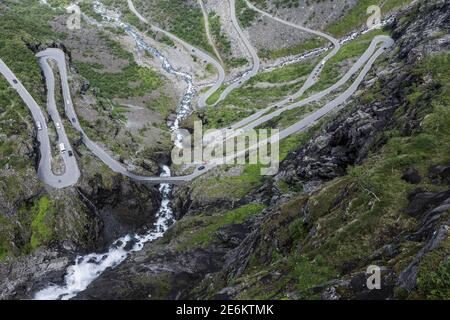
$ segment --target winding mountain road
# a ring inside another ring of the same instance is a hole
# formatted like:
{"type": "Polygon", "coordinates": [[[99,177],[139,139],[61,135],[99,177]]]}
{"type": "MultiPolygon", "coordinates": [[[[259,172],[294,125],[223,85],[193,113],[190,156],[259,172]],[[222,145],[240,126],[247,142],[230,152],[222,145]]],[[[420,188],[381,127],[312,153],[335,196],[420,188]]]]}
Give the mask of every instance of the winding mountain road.
{"type": "MultiPolygon", "coordinates": [[[[35,122],[37,141],[39,142],[40,156],[40,160],[38,170],[38,178],[46,184],[55,188],[64,188],[75,184],[78,180],[80,176],[80,172],[75,157],[70,157],[68,151],[61,155],[65,168],[65,172],[60,175],[53,173],[52,168],[52,148],[49,137],[49,132],[46,119],[41,109],[32,96],[3,61],[0,58],[0,72],[12,87],[14,88],[30,111],[35,122]]],[[[54,102],[54,98],[49,97],[47,103],[49,113],[52,117],[53,121],[60,123],[61,125],[60,129],[57,129],[58,137],[58,143],[64,143],[68,149],[70,145],[58,114],[56,110],[56,106],[54,102]]],[[[54,87],[49,86],[49,92],[54,92],[54,87]]],[[[52,82],[51,78],[48,82],[52,82]]],[[[47,66],[42,67],[47,68],[47,66]]]]}
{"type": "MultiPolygon", "coordinates": [[[[42,66],[48,65],[48,61],[51,60],[55,61],[60,75],[62,92],[63,93],[65,113],[75,130],[79,132],[86,147],[113,171],[119,173],[137,181],[155,183],[153,184],[168,183],[176,184],[182,182],[189,181],[200,175],[199,171],[194,172],[192,175],[183,177],[153,177],[141,176],[130,172],[117,160],[111,156],[100,146],[88,137],[81,126],[73,106],[68,81],[66,61],[64,52],[59,49],[50,48],[36,54],[42,66]]],[[[47,85],[48,88],[54,88],[54,77],[51,68],[44,67],[43,70],[47,85]]],[[[54,91],[49,91],[49,93],[54,94],[54,91]]]]}
{"type": "MultiPolygon", "coordinates": [[[[271,113],[265,114],[258,113],[251,117],[245,119],[246,123],[239,122],[232,127],[240,128],[240,132],[254,128],[278,116],[285,111],[300,107],[312,102],[317,102],[327,95],[341,87],[346,83],[360,70],[358,75],[348,88],[334,99],[319,109],[308,115],[293,125],[281,131],[277,138],[270,138],[250,147],[246,150],[225,159],[221,159],[195,168],[193,173],[185,176],[171,177],[150,177],[138,175],[129,171],[117,160],[112,157],[101,147],[87,136],[79,122],[72,102],[68,80],[66,60],[64,52],[59,49],[50,48],[36,54],[45,77],[48,95],[47,100],[48,111],[54,121],[60,123],[60,128],[57,129],[59,143],[64,143],[70,150],[70,144],[56,106],[55,97],[55,77],[48,61],[55,61],[59,72],[64,102],[65,113],[74,129],[79,132],[86,147],[102,161],[113,171],[119,173],[137,181],[153,184],[167,183],[178,184],[190,181],[200,176],[221,164],[240,156],[244,153],[255,149],[268,143],[274,143],[292,135],[305,130],[324,116],[337,109],[354,94],[377,58],[389,48],[393,46],[394,42],[389,36],[376,36],[366,51],[345,75],[334,85],[304,100],[282,107],[271,113]]],[[[41,157],[38,170],[38,176],[45,183],[55,188],[63,188],[73,185],[78,181],[80,174],[75,158],[67,153],[62,154],[66,169],[64,175],[56,175],[52,172],[51,163],[52,159],[50,141],[45,117],[41,109],[23,85],[19,82],[15,76],[2,60],[0,60],[0,71],[10,84],[18,93],[31,112],[36,123],[40,123],[42,129],[37,131],[37,138],[40,144],[41,157]]],[[[195,48],[181,40],[177,40],[188,48],[195,48]]],[[[313,79],[306,86],[310,86],[314,83],[313,79]]],[[[327,57],[325,63],[330,57],[331,53],[327,57]]],[[[196,53],[201,55],[201,50],[196,53]]],[[[317,70],[311,74],[317,74],[317,70]]],[[[334,51],[339,47],[335,46],[334,51]]],[[[274,107],[270,106],[266,110],[274,107]]]]}
{"type": "MultiPolygon", "coordinates": [[[[260,66],[260,59],[255,48],[253,46],[249,40],[245,35],[237,19],[236,12],[236,7],[235,0],[229,0],[231,22],[251,57],[253,62],[251,71],[246,72],[238,81],[232,83],[226,87],[220,95],[218,99],[211,106],[216,106],[220,102],[224,100],[232,91],[242,86],[246,82],[253,77],[259,72],[260,66]]],[[[206,105],[199,104],[199,107],[205,107],[206,105]]]]}
{"type": "MultiPolygon", "coordinates": [[[[338,53],[341,47],[339,40],[323,32],[317,31],[283,20],[264,11],[256,7],[247,0],[245,0],[246,5],[251,9],[261,14],[262,15],[281,23],[307,33],[313,34],[324,38],[331,42],[333,46],[333,50],[325,57],[322,60],[313,70],[305,81],[302,87],[295,93],[284,99],[258,111],[252,115],[230,126],[234,129],[240,128],[264,115],[269,111],[275,107],[279,108],[299,98],[311,87],[316,83],[324,65],[333,57],[338,53]]],[[[229,0],[234,2],[236,0],[229,0]]]]}

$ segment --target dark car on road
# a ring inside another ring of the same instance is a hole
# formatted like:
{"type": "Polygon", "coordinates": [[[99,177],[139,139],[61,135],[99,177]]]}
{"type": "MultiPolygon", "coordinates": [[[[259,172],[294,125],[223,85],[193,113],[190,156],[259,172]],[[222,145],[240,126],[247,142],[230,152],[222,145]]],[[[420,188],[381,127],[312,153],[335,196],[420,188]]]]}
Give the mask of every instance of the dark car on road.
{"type": "Polygon", "coordinates": [[[197,169],[200,171],[204,170],[205,168],[205,166],[201,166],[197,169]]]}
{"type": "Polygon", "coordinates": [[[71,158],[73,156],[73,152],[70,150],[69,149],[68,154],[71,158]]]}

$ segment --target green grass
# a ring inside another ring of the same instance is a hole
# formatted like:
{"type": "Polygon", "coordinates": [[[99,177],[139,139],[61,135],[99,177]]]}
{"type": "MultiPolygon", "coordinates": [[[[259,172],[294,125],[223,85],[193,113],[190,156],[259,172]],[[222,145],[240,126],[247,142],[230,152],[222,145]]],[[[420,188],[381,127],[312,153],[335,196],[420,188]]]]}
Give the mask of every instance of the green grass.
{"type": "Polygon", "coordinates": [[[120,72],[113,73],[105,72],[98,68],[98,65],[79,61],[75,61],[78,72],[90,82],[92,87],[96,87],[100,90],[99,94],[104,97],[114,97],[123,98],[143,96],[159,88],[163,83],[163,81],[159,74],[153,70],[148,68],[139,67],[136,63],[132,62],[127,66],[123,68],[120,72]]]}
{"type": "Polygon", "coordinates": [[[217,102],[217,101],[220,97],[220,96],[225,89],[226,89],[226,85],[222,85],[219,89],[214,92],[206,101],[206,102],[208,105],[212,105],[217,102]]]}
{"type": "MultiPolygon", "coordinates": [[[[209,198],[217,198],[228,199],[229,201],[241,199],[242,198],[251,191],[262,185],[262,181],[263,177],[260,172],[261,166],[259,165],[246,165],[241,175],[235,176],[210,178],[204,181],[200,179],[200,180],[194,182],[194,193],[201,197],[205,196],[209,198]]],[[[230,169],[228,168],[224,170],[230,169]]]]}
{"type": "Polygon", "coordinates": [[[172,98],[166,95],[162,94],[158,97],[159,98],[153,99],[146,104],[146,107],[159,113],[164,117],[166,118],[174,111],[173,109],[176,104],[174,102],[172,98]]]}
{"type": "Polygon", "coordinates": [[[380,0],[359,0],[354,7],[351,8],[344,16],[336,22],[327,27],[326,31],[337,37],[340,37],[345,35],[359,27],[363,26],[366,22],[369,16],[367,13],[367,8],[372,5],[381,6],[384,1],[384,5],[381,7],[382,13],[382,20],[387,16],[385,15],[393,9],[400,6],[405,5],[411,2],[411,0],[386,0],[388,1],[380,0]]]}
{"type": "Polygon", "coordinates": [[[121,71],[113,73],[103,71],[103,65],[99,63],[91,63],[76,61],[74,63],[79,73],[84,77],[89,80],[91,86],[96,87],[100,90],[99,95],[105,98],[109,98],[116,97],[120,98],[137,97],[143,96],[159,88],[163,85],[163,78],[153,69],[141,67],[137,65],[132,54],[124,49],[118,41],[113,40],[103,33],[100,33],[101,38],[106,44],[113,55],[119,59],[127,60],[127,64],[123,67],[121,71]]]}
{"type": "MultiPolygon", "coordinates": [[[[284,292],[296,292],[301,299],[318,299],[317,295],[309,289],[340,276],[344,266],[349,263],[355,264],[358,271],[367,267],[367,257],[384,245],[395,242],[399,234],[407,235],[416,232],[422,222],[403,213],[409,202],[408,195],[417,188],[432,192],[447,190],[447,185],[433,185],[428,177],[429,167],[446,164],[450,161],[450,60],[450,54],[436,54],[416,64],[411,72],[416,80],[402,84],[402,90],[409,98],[404,106],[398,109],[396,116],[398,126],[378,137],[379,141],[387,139],[386,144],[370,153],[367,159],[361,164],[348,168],[346,175],[324,184],[321,189],[310,195],[299,194],[283,205],[260,228],[262,242],[252,256],[250,265],[243,276],[235,280],[235,284],[246,283],[246,288],[238,299],[285,298],[284,292]],[[418,111],[417,118],[422,119],[421,124],[410,136],[403,135],[400,130],[406,123],[411,107],[418,111]],[[414,186],[401,179],[408,167],[415,167],[423,178],[420,184],[414,186]],[[273,275],[276,270],[281,276],[275,281],[261,282],[261,277],[273,275]],[[311,235],[311,228],[315,226],[315,236],[311,235]],[[305,211],[308,218],[306,224],[303,215],[305,211]],[[274,238],[278,243],[273,245],[274,238]]],[[[408,298],[449,299],[450,266],[448,259],[448,240],[428,254],[419,266],[418,291],[408,298]]],[[[391,268],[399,273],[408,265],[424,243],[401,242],[400,253],[396,258],[381,257],[378,263],[391,268]]],[[[386,102],[386,89],[374,86],[371,90],[380,90],[373,94],[386,102]]],[[[295,147],[300,135],[290,141],[285,140],[287,150],[295,147]]],[[[291,191],[296,182],[281,183],[282,188],[291,191]]],[[[448,220],[450,212],[446,212],[440,221],[448,220]]],[[[346,293],[343,288],[339,293],[345,297],[346,293]]],[[[356,101],[352,107],[357,107],[360,102],[356,101]]]]}
{"type": "Polygon", "coordinates": [[[450,242],[448,238],[443,244],[436,249],[426,255],[420,266],[417,281],[419,298],[431,300],[450,300],[450,260],[448,256],[450,249],[450,242]]]}
{"type": "Polygon", "coordinates": [[[350,67],[343,68],[341,64],[347,60],[359,58],[368,48],[373,38],[377,35],[387,34],[381,30],[375,30],[343,45],[338,53],[326,63],[320,75],[319,79],[305,94],[307,95],[312,93],[321,91],[335,84],[345,73],[350,67]]]}
{"type": "Polygon", "coordinates": [[[189,232],[186,237],[178,246],[178,250],[186,250],[186,249],[198,246],[206,246],[212,243],[215,239],[214,233],[225,226],[236,224],[242,224],[251,216],[259,214],[265,209],[265,205],[252,203],[224,213],[218,213],[211,215],[205,215],[201,214],[191,217],[184,218],[180,223],[182,226],[177,227],[186,231],[189,232]]]}
{"type": "MultiPolygon", "coordinates": [[[[407,206],[408,193],[418,187],[428,190],[437,189],[425,178],[420,186],[410,185],[401,179],[404,172],[408,167],[413,167],[419,170],[422,176],[426,178],[428,169],[435,164],[449,163],[450,157],[448,153],[450,146],[450,121],[449,96],[450,55],[443,54],[431,57],[416,68],[414,72],[422,77],[432,76],[434,80],[429,84],[424,83],[412,86],[412,95],[416,89],[425,93],[419,100],[415,100],[414,106],[429,105],[425,118],[422,123],[420,131],[415,133],[410,137],[403,136],[395,130],[389,133],[389,140],[379,154],[369,156],[364,164],[350,168],[346,177],[337,180],[333,185],[343,184],[355,192],[350,196],[351,200],[345,210],[348,217],[355,221],[349,225],[342,224],[347,220],[340,215],[339,210],[321,223],[322,232],[331,234],[323,236],[328,239],[320,251],[323,256],[334,253],[330,263],[340,265],[350,259],[357,259],[374,249],[372,242],[363,230],[380,230],[397,223],[399,213],[407,206]],[[342,232],[336,232],[337,225],[343,225],[342,232]]],[[[333,199],[333,189],[327,189],[313,201],[318,205],[311,206],[311,215],[317,219],[322,215],[327,213],[327,199],[333,199]]],[[[403,215],[401,228],[408,230],[416,225],[411,219],[403,215]]],[[[373,237],[377,233],[371,233],[373,237]]]]}
{"type": "MultiPolygon", "coordinates": [[[[290,93],[298,91],[303,84],[303,80],[293,84],[285,84],[281,83],[301,78],[309,74],[313,69],[315,61],[313,62],[301,62],[268,72],[261,73],[250,79],[246,85],[231,92],[224,101],[222,101],[215,107],[208,107],[197,112],[197,116],[202,119],[207,128],[221,128],[250,115],[257,110],[284,98],[290,93]],[[259,82],[280,83],[280,86],[268,88],[258,88],[254,86],[259,82]]],[[[212,95],[207,101],[208,105],[216,102],[222,91],[222,87],[212,95]]]]}
{"type": "Polygon", "coordinates": [[[243,28],[245,28],[251,26],[253,22],[259,14],[257,12],[247,7],[247,6],[244,0],[236,0],[236,14],[239,22],[243,28]]]}
{"type": "MultiPolygon", "coordinates": [[[[4,0],[0,5],[0,57],[16,75],[41,107],[45,104],[44,88],[40,69],[33,52],[27,47],[27,43],[47,43],[56,42],[65,35],[54,33],[47,22],[52,20],[57,12],[53,11],[33,0],[16,1],[4,0]]],[[[32,145],[33,133],[32,129],[33,123],[30,112],[17,93],[1,75],[0,77],[0,132],[2,136],[0,140],[0,169],[7,165],[9,169],[7,174],[0,177],[1,189],[4,201],[8,204],[19,204],[20,200],[27,196],[27,191],[18,188],[18,183],[29,180],[35,172],[31,158],[25,155],[24,146],[32,145]]],[[[5,238],[5,242],[0,241],[3,252],[10,252],[10,239],[5,238]]],[[[10,231],[5,231],[5,234],[10,234],[10,231]]]]}
{"type": "Polygon", "coordinates": [[[54,221],[55,209],[51,200],[48,197],[44,196],[39,199],[31,209],[30,213],[33,218],[31,225],[31,229],[32,233],[31,237],[30,242],[31,249],[35,249],[40,246],[48,243],[52,239],[53,233],[53,225],[54,221]]]}
{"type": "Polygon", "coordinates": [[[223,31],[222,33],[222,28],[219,16],[214,12],[210,12],[208,18],[212,36],[213,36],[216,43],[217,48],[222,57],[229,57],[231,54],[231,42],[227,36],[223,31]]]}
{"type": "Polygon", "coordinates": [[[233,57],[234,58],[226,58],[225,61],[227,65],[227,66],[232,67],[239,67],[244,66],[249,63],[248,62],[248,61],[245,57],[241,57],[237,58],[233,57]]]}
{"type": "Polygon", "coordinates": [[[248,81],[248,84],[251,85],[259,82],[278,83],[286,82],[298,79],[305,76],[309,75],[312,71],[314,67],[314,62],[300,62],[294,64],[288,65],[282,68],[276,69],[272,71],[260,73],[255,76],[248,81]]]}
{"type": "Polygon", "coordinates": [[[138,11],[154,20],[158,22],[162,28],[172,33],[191,44],[204,49],[210,53],[215,54],[207,39],[203,15],[200,7],[198,7],[196,1],[191,3],[181,0],[159,0],[151,2],[141,3],[138,1],[134,3],[138,11]],[[148,9],[147,12],[143,9],[148,9]]]}
{"type": "Polygon", "coordinates": [[[261,204],[249,204],[241,207],[228,212],[222,215],[215,216],[213,223],[209,224],[194,236],[191,241],[191,245],[201,245],[208,244],[211,240],[214,233],[221,228],[227,225],[236,224],[240,224],[244,223],[249,216],[258,214],[266,207],[261,204]]]}
{"type": "Polygon", "coordinates": [[[276,50],[272,50],[264,49],[260,50],[258,54],[260,58],[265,59],[275,59],[292,55],[296,55],[316,49],[322,47],[327,44],[327,41],[322,38],[313,38],[289,47],[283,48],[276,50]]]}
{"type": "Polygon", "coordinates": [[[27,43],[44,43],[48,41],[55,41],[63,34],[55,34],[47,23],[54,17],[54,13],[44,6],[39,5],[38,1],[27,0],[19,2],[9,0],[5,0],[0,7],[0,58],[6,63],[22,82],[38,103],[43,101],[40,94],[41,87],[41,72],[33,52],[27,48],[27,43]]]}

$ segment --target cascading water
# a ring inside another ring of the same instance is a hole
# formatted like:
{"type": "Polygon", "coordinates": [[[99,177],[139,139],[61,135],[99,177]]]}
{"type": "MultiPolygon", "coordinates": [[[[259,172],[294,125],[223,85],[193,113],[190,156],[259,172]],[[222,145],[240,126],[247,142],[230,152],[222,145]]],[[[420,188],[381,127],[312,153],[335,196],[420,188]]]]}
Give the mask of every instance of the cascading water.
{"type": "MultiPolygon", "coordinates": [[[[171,186],[168,184],[161,184],[159,190],[162,195],[162,199],[161,206],[156,216],[157,219],[152,228],[152,230],[143,235],[127,235],[114,241],[106,253],[93,253],[83,256],[78,256],[75,260],[75,264],[69,267],[67,270],[63,285],[51,285],[35,294],[34,299],[39,300],[57,300],[55,299],[67,300],[74,297],[80,292],[86,289],[90,283],[103,273],[108,268],[113,268],[120,264],[128,257],[130,253],[142,250],[145,244],[155,240],[163,236],[165,232],[173,222],[173,213],[170,207],[170,198],[171,186]]],[[[161,176],[170,176],[170,169],[164,165],[161,176]]]]}
{"type": "MultiPolygon", "coordinates": [[[[60,285],[53,284],[35,294],[34,299],[39,300],[54,300],[58,299],[67,300],[74,297],[79,293],[87,288],[89,284],[101,275],[106,269],[116,267],[121,263],[132,253],[142,250],[145,244],[161,237],[174,221],[174,217],[170,204],[171,185],[167,184],[161,184],[159,190],[162,196],[162,202],[156,216],[157,219],[152,228],[146,233],[142,235],[127,235],[115,241],[105,253],[93,253],[75,258],[75,263],[67,269],[64,284],[60,285]]],[[[192,75],[175,70],[166,57],[156,49],[147,44],[143,38],[128,24],[121,22],[120,15],[113,12],[109,12],[99,1],[94,2],[94,10],[116,26],[125,30],[129,35],[133,37],[138,48],[149,52],[154,56],[162,61],[162,65],[163,69],[170,73],[179,77],[188,85],[177,112],[177,117],[170,127],[171,131],[176,132],[179,128],[180,123],[191,111],[191,103],[195,93],[192,75]]],[[[166,177],[171,175],[170,169],[166,166],[163,166],[161,176],[166,177]]],[[[177,135],[174,144],[180,144],[181,135],[177,135]]]]}

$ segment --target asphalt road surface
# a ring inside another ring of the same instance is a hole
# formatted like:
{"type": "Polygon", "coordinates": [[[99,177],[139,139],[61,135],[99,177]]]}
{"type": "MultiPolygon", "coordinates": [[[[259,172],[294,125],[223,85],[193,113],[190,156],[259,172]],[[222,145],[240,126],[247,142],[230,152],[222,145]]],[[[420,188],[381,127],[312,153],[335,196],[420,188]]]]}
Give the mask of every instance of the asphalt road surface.
{"type": "MultiPolygon", "coordinates": [[[[38,178],[46,184],[55,188],[64,188],[75,184],[78,180],[80,176],[80,172],[75,158],[68,155],[70,148],[67,137],[63,129],[57,130],[58,136],[58,143],[65,143],[67,150],[62,156],[65,167],[65,172],[61,175],[54,174],[52,170],[52,148],[49,137],[47,122],[42,110],[31,95],[4,62],[0,58],[0,72],[17,92],[30,111],[35,122],[37,139],[39,143],[40,155],[40,160],[38,170],[38,178]]],[[[49,111],[55,121],[61,122],[59,116],[53,115],[54,100],[49,97],[48,102],[49,111]]]]}

